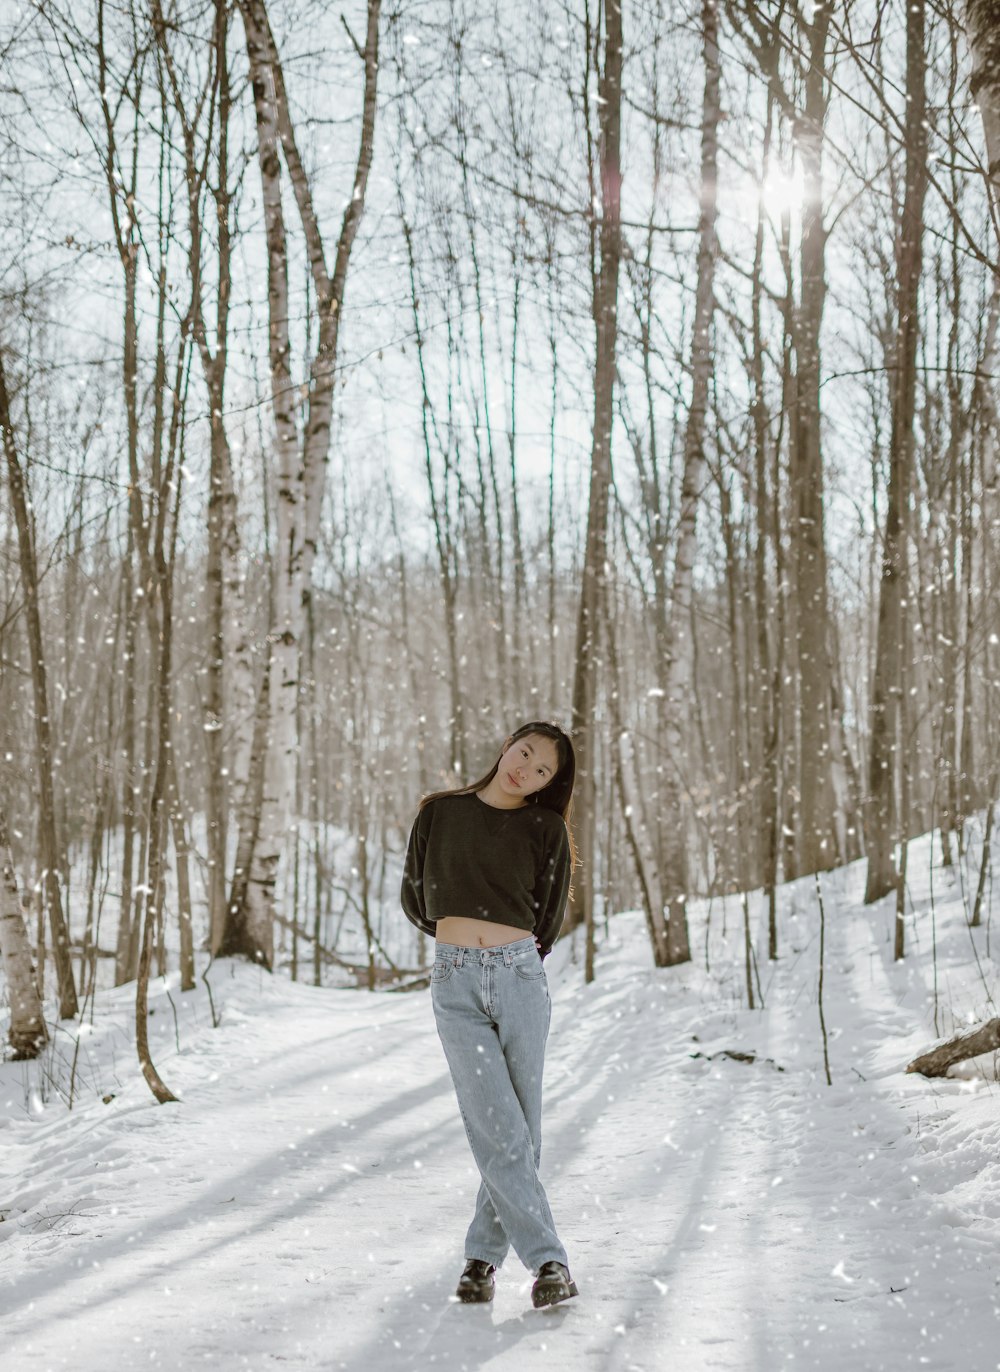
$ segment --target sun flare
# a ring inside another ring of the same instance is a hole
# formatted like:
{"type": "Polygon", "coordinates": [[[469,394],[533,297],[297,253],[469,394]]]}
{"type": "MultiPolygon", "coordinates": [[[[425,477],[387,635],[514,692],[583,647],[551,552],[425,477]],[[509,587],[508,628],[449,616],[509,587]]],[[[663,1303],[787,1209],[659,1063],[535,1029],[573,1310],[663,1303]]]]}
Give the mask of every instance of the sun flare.
{"type": "Polygon", "coordinates": [[[797,169],[790,172],[779,168],[772,168],[768,172],[761,187],[761,195],[765,210],[772,220],[779,220],[786,214],[796,217],[800,213],[804,197],[804,189],[801,173],[797,169]]]}

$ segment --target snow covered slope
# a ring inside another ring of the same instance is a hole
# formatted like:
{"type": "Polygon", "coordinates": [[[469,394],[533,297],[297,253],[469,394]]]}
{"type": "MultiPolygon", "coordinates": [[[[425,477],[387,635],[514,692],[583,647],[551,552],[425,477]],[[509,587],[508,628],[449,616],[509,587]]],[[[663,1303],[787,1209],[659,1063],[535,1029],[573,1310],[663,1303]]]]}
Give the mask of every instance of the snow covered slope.
{"type": "MultiPolygon", "coordinates": [[[[128,1028],[132,988],[100,994],[93,1029],[82,1037],[72,1112],[34,1064],[0,1064],[0,1358],[4,1372],[128,1372],[142,1368],[272,1369],[495,1369],[514,1372],[772,1372],[785,1367],[859,1372],[920,1368],[989,1372],[1000,1367],[1000,1105],[993,1060],[967,1064],[958,1079],[932,1083],[902,1073],[908,1059],[935,1039],[928,843],[911,848],[910,957],[892,965],[890,907],[863,908],[861,866],[823,878],[827,912],[825,1006],[833,1086],[826,1086],[817,1005],[819,919],[812,879],[782,889],[779,963],[767,965],[760,898],[750,902],[766,1008],[745,1008],[741,909],[735,899],[692,908],[693,965],[653,970],[640,916],[615,916],[589,988],[565,943],[546,963],[555,1006],[549,1051],[543,1172],[581,1297],[545,1313],[530,1308],[530,1277],[513,1257],[500,1275],[493,1307],[465,1307],[450,1301],[477,1184],[424,991],[402,995],[308,989],[226,961],[209,972],[221,1025],[214,1030],[204,989],[181,997],[170,980],[152,986],[154,1058],[182,1104],[157,1107],[137,1072],[128,1028]]],[[[934,872],[940,1033],[967,1018],[996,1014],[997,966],[987,954],[989,928],[967,930],[957,878],[934,872]]],[[[62,1033],[51,1071],[65,1090],[74,1041],[62,1033]]]]}

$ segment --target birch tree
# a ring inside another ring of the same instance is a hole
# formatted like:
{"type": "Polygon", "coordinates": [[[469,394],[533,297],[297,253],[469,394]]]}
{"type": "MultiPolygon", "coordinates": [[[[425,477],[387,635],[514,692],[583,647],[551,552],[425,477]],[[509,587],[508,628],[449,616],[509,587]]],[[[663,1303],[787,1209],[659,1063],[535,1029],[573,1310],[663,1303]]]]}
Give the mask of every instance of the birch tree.
{"type": "Polygon", "coordinates": [[[359,153],[351,196],[343,218],[332,270],[328,263],[309,181],[298,148],[279,56],[263,0],[240,0],[254,98],[268,261],[269,358],[275,439],[277,500],[267,726],[263,729],[262,790],[259,812],[243,815],[235,872],[220,953],[242,953],[270,967],[273,959],[273,903],[277,869],[285,844],[296,774],[296,723],[306,595],[312,576],[331,433],[334,379],[349,260],[363,212],[374,141],[381,0],[368,0],[364,62],[364,90],[359,153]],[[287,236],[281,189],[282,158],[290,181],[305,241],[316,300],[318,343],[310,369],[308,398],[300,443],[291,368],[287,236]]]}
{"type": "Polygon", "coordinates": [[[2,885],[0,889],[0,955],[6,979],[11,1016],[8,1039],[15,1060],[31,1059],[37,1056],[48,1040],[41,999],[39,994],[31,948],[22,913],[13,860],[10,851],[5,813],[0,805],[0,864],[2,868],[2,885]]]}

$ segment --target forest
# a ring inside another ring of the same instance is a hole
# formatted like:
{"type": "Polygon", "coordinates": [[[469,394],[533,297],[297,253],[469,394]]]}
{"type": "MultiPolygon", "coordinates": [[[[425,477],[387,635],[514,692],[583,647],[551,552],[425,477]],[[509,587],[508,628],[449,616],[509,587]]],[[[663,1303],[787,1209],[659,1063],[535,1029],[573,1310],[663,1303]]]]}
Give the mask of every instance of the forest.
{"type": "Polygon", "coordinates": [[[0,1359],[6,1372],[430,1372],[995,1372],[1000,1318],[1000,1004],[992,869],[1000,746],[1000,0],[0,0],[0,1359]],[[486,903],[418,921],[409,862],[421,843],[493,889],[486,903]],[[539,745],[531,813],[525,792],[499,768],[513,734],[539,745]],[[434,830],[442,811],[467,817],[449,859],[434,830]],[[552,1202],[541,1246],[518,1241],[543,1211],[552,1202]]]}
{"type": "Polygon", "coordinates": [[[428,950],[398,915],[398,863],[420,795],[480,774],[516,723],[552,717],[571,727],[579,763],[573,827],[579,859],[565,931],[581,930],[585,979],[594,979],[612,911],[641,909],[656,968],[690,960],[688,901],[760,890],[770,911],[759,963],[777,959],[781,884],[866,859],[865,902],[895,899],[895,958],[907,956],[907,844],[932,830],[943,870],[962,860],[978,833],[969,921],[986,918],[1000,738],[997,337],[1000,314],[1000,11],[993,0],[825,3],[550,0],[541,5],[367,0],[332,11],[309,0],[115,0],[7,4],[0,28],[0,328],[0,841],[10,1052],[31,1057],[103,987],[136,982],[139,1060],[154,1095],[168,1098],[145,1041],[147,985],[173,968],[190,989],[206,959],[234,956],[315,984],[389,988],[421,973],[428,950]]]}

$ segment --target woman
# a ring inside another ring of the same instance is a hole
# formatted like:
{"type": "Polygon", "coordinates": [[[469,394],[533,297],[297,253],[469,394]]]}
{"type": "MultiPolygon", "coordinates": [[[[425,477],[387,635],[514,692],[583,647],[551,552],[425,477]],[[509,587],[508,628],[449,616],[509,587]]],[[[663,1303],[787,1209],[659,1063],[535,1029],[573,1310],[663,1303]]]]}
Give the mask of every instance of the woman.
{"type": "Polygon", "coordinates": [[[542,964],[562,925],[574,855],[568,824],[575,776],[575,758],[570,738],[556,725],[533,721],[510,735],[494,768],[469,786],[424,797],[410,836],[401,891],[402,906],[411,923],[437,939],[431,982],[432,1004],[469,1141],[482,1181],[465,1244],[466,1265],[455,1293],[464,1303],[493,1300],[496,1273],[511,1246],[536,1277],[531,1294],[535,1307],[548,1306],[577,1295],[539,1176],[542,1068],[552,1006],[542,964]]]}

